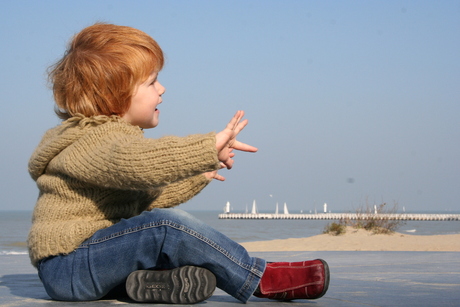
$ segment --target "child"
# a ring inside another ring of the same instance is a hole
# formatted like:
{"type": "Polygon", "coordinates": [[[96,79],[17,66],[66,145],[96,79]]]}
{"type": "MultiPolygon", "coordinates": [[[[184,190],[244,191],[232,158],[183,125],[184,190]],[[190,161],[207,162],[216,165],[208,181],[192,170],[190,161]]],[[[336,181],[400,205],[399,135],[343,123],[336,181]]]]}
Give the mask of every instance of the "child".
{"type": "Polygon", "coordinates": [[[237,141],[236,137],[247,124],[242,111],[238,111],[223,131],[217,133],[153,139],[144,138],[142,129],[155,128],[159,122],[159,106],[166,89],[158,82],[158,73],[163,67],[163,52],[151,37],[141,31],[128,27],[98,23],[83,30],[73,38],[64,56],[50,71],[57,113],[63,120],[62,124],[47,131],[29,162],[29,172],[39,188],[39,195],[28,240],[29,254],[50,297],[57,300],[82,301],[100,299],[117,286],[124,285],[129,296],[135,301],[146,302],[192,304],[208,299],[217,286],[244,303],[252,296],[286,300],[301,298],[312,299],[321,297],[328,290],[329,272],[326,262],[319,260],[290,263],[267,263],[262,259],[251,257],[243,247],[181,210],[172,208],[187,201],[197,194],[213,179],[224,180],[217,172],[221,167],[232,168],[235,150],[255,152],[257,148],[237,141]]]}

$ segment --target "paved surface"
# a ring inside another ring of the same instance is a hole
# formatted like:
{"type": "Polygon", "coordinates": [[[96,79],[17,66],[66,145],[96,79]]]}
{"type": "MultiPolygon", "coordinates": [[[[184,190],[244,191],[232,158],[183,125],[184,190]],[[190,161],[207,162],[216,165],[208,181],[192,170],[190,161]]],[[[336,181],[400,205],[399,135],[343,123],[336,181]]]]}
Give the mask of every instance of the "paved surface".
{"type": "MultiPolygon", "coordinates": [[[[263,253],[252,253],[252,255],[272,261],[298,261],[317,258],[325,259],[329,264],[331,272],[331,280],[329,290],[323,298],[316,300],[298,300],[290,302],[279,302],[253,297],[246,306],[313,306],[317,307],[332,306],[460,306],[460,252],[265,252],[263,253]]],[[[148,304],[137,304],[126,299],[112,299],[90,302],[59,302],[53,301],[48,297],[26,255],[16,256],[10,256],[0,255],[0,306],[81,306],[130,305],[143,306],[148,304]]],[[[209,306],[230,306],[243,304],[217,288],[214,294],[208,301],[196,305],[209,306]]],[[[159,306],[172,306],[170,305],[155,305],[159,306]]]]}

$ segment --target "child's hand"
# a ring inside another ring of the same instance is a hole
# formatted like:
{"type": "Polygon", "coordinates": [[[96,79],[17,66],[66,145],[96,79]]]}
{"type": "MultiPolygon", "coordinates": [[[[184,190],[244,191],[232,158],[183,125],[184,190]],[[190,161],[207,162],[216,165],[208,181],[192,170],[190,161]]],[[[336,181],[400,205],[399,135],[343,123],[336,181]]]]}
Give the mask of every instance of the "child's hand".
{"type": "Polygon", "coordinates": [[[224,130],[216,134],[216,146],[218,153],[218,157],[219,161],[223,163],[224,167],[228,169],[232,167],[234,161],[233,160],[234,153],[231,153],[233,149],[242,151],[251,152],[256,152],[257,148],[247,144],[237,141],[236,137],[243,129],[247,125],[248,121],[246,120],[240,121],[244,115],[244,111],[237,111],[237,112],[228,124],[224,130]]]}

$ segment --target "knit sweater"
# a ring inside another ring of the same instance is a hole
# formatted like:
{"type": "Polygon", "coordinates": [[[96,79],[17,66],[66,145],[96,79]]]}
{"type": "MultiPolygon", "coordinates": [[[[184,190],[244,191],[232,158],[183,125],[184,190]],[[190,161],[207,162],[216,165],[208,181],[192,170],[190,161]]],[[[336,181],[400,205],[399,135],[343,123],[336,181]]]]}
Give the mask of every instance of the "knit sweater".
{"type": "Polygon", "coordinates": [[[175,206],[185,202],[201,191],[210,181],[202,173],[219,169],[214,133],[181,137],[168,136],[157,139],[145,138],[140,128],[129,124],[119,117],[98,116],[89,118],[78,115],[67,120],[60,125],[47,131],[29,161],[29,173],[36,182],[39,189],[39,196],[34,210],[31,229],[29,233],[28,242],[29,253],[32,264],[36,266],[39,260],[51,256],[70,253],[98,230],[111,226],[122,219],[135,216],[146,210],[175,206]]]}

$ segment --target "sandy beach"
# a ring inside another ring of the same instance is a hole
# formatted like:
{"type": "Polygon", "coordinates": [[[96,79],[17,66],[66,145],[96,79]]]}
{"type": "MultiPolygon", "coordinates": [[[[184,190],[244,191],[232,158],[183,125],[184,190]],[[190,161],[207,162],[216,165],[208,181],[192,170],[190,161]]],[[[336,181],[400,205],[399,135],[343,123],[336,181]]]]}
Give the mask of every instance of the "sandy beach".
{"type": "Polygon", "coordinates": [[[327,234],[323,234],[305,238],[295,238],[280,240],[275,240],[240,243],[250,252],[285,251],[447,251],[460,251],[460,234],[423,236],[398,233],[397,232],[389,235],[381,234],[377,235],[362,229],[355,229],[349,226],[345,234],[337,236],[327,234]]]}

